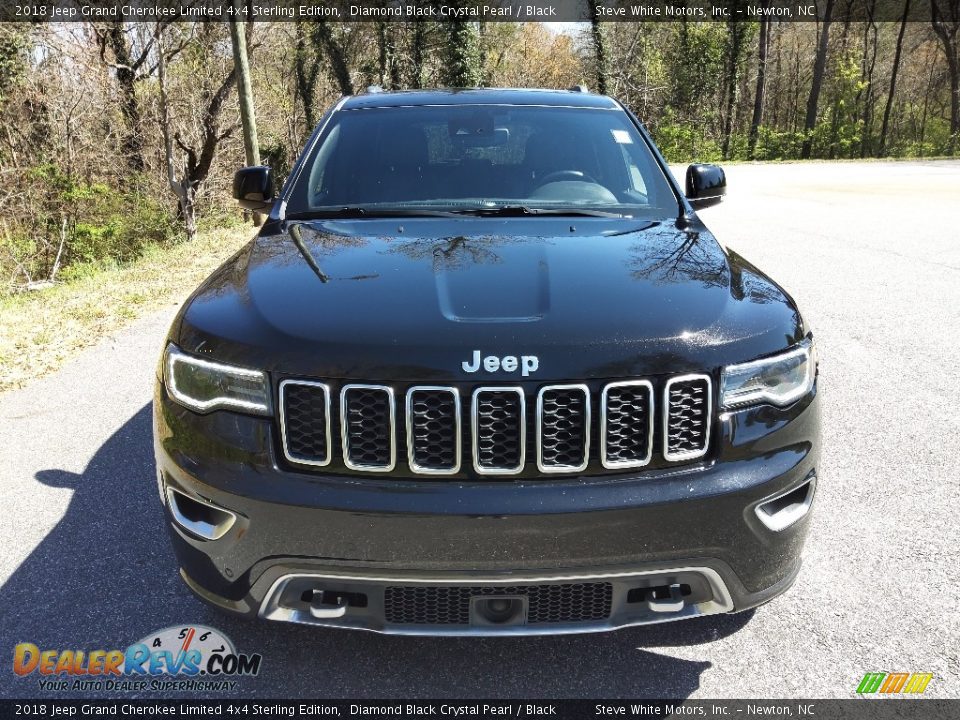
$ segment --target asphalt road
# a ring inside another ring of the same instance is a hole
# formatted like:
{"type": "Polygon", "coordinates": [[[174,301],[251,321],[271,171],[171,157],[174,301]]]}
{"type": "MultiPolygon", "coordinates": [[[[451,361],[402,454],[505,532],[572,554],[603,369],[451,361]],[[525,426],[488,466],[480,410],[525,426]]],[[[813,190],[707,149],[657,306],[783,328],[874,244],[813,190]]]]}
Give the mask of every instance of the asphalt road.
{"type": "Polygon", "coordinates": [[[820,349],[825,433],[817,501],[802,574],[791,592],[750,614],[710,618],[599,635],[518,639],[416,639],[227,620],[196,601],[181,584],[164,533],[153,473],[149,404],[153,370],[173,308],[140,321],[72,361],[60,372],[0,398],[0,695],[37,696],[36,678],[15,678],[10,670],[13,644],[28,641],[47,648],[122,648],[156,629],[183,623],[206,623],[222,629],[242,651],[264,654],[261,676],[239,683],[237,695],[276,697],[850,697],[865,671],[933,672],[928,696],[960,697],[960,616],[956,608],[960,585],[960,522],[960,162],[744,166],[728,167],[729,200],[702,215],[720,239],[772,275],[794,295],[817,334],[820,349]]]}

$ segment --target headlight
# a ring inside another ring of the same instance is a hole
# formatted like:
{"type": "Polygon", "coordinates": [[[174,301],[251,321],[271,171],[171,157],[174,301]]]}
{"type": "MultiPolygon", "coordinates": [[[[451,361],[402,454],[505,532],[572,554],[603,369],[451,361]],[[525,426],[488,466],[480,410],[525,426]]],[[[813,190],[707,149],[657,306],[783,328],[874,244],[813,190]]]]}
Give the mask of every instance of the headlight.
{"type": "Polygon", "coordinates": [[[721,403],[723,407],[733,408],[766,402],[779,406],[786,406],[799,399],[811,390],[814,380],[816,362],[811,340],[804,340],[795,349],[770,358],[742,364],[728,366],[723,370],[721,388],[721,403]]]}
{"type": "Polygon", "coordinates": [[[167,347],[165,355],[165,382],[167,390],[173,399],[191,409],[203,413],[218,409],[231,409],[259,414],[270,414],[269,389],[265,372],[217,363],[187,355],[171,344],[167,347]]]}

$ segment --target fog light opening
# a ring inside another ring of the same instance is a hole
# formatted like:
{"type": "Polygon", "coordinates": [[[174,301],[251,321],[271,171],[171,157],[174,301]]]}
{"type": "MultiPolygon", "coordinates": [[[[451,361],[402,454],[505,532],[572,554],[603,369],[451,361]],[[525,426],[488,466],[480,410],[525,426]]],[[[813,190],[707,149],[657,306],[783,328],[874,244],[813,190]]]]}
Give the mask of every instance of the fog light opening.
{"type": "Polygon", "coordinates": [[[236,521],[236,517],[234,513],[209,503],[191,497],[171,487],[167,487],[167,501],[173,520],[177,525],[191,534],[205,540],[216,540],[222,538],[230,529],[236,521]]]}
{"type": "Polygon", "coordinates": [[[807,515],[812,505],[815,491],[816,477],[812,476],[808,481],[785,493],[770,499],[758,505],[756,509],[756,515],[765,526],[772,531],[779,532],[791,526],[807,515]]]}

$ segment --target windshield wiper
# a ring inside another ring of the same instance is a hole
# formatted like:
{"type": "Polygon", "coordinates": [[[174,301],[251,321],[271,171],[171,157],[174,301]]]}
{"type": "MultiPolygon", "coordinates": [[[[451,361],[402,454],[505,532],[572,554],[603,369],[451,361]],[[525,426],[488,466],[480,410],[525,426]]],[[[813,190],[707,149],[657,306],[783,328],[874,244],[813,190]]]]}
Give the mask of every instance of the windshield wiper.
{"type": "Polygon", "coordinates": [[[293,220],[328,219],[329,218],[342,219],[382,218],[401,217],[456,217],[456,214],[449,211],[418,208],[371,208],[346,206],[341,208],[306,211],[286,214],[286,220],[293,220]]]}
{"type": "Polygon", "coordinates": [[[455,214],[483,216],[519,217],[530,216],[556,216],[621,218],[626,217],[622,213],[582,208],[533,208],[523,205],[504,205],[498,206],[472,208],[456,210],[455,214]]]}

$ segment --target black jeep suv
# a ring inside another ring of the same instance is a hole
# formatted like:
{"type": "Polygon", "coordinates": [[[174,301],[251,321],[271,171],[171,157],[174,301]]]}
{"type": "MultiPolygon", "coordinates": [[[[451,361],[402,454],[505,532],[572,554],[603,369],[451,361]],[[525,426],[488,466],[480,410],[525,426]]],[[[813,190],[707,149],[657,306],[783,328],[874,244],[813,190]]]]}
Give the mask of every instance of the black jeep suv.
{"type": "Polygon", "coordinates": [[[369,93],[343,99],[324,117],[276,198],[269,168],[245,168],[235,177],[234,194],[244,207],[270,214],[256,238],[209,277],[184,305],[170,331],[156,388],[154,411],[158,481],[183,579],[198,596],[225,610],[268,619],[408,634],[513,634],[593,631],[751,608],[785,591],[797,575],[815,487],[819,442],[816,359],[812,336],[791,298],[762,272],[717,242],[692,210],[726,192],[721,168],[693,164],[682,193],[642,124],[618,101],[576,88],[569,91],[493,90],[369,93]]]}

